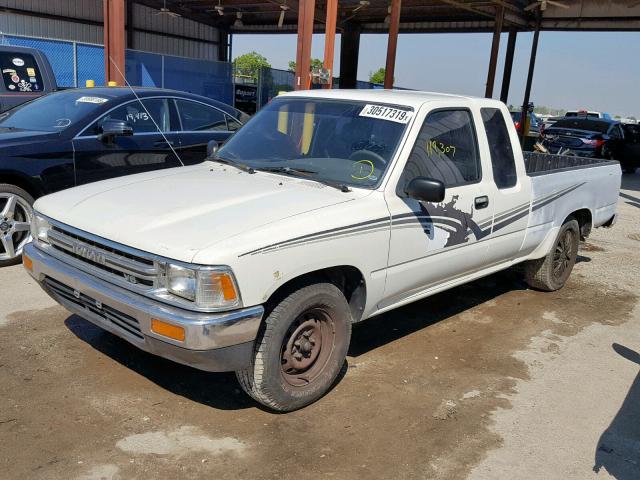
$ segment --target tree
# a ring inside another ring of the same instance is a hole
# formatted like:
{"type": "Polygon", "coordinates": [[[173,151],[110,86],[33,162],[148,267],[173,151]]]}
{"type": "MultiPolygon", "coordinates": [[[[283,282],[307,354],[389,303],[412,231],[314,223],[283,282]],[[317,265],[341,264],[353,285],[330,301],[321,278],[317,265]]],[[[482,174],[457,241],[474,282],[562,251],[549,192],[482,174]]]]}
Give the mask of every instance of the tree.
{"type": "MultiPolygon", "coordinates": [[[[315,58],[311,58],[310,63],[310,71],[317,70],[324,68],[323,60],[322,60],[315,58]]],[[[296,62],[292,60],[288,62],[288,69],[293,72],[297,71],[296,70],[296,62]]]]}
{"type": "Polygon", "coordinates": [[[237,57],[233,61],[234,75],[250,77],[257,81],[261,67],[262,68],[271,68],[271,65],[264,56],[261,55],[254,51],[253,51],[237,57]]]}
{"type": "Polygon", "coordinates": [[[369,80],[371,83],[382,84],[384,83],[385,75],[385,68],[380,67],[377,71],[372,73],[370,71],[369,80]]]}

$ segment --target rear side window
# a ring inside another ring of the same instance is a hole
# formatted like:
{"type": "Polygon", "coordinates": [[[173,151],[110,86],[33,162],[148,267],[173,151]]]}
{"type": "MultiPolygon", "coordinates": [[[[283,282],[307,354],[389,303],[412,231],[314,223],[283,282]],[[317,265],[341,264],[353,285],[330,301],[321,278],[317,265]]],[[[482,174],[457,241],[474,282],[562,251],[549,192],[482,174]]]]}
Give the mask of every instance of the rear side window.
{"type": "Polygon", "coordinates": [[[41,92],[44,88],[41,75],[35,58],[30,54],[6,52],[0,52],[0,65],[2,69],[2,76],[6,90],[13,93],[22,92],[41,92]]]}
{"type": "Polygon", "coordinates": [[[399,186],[403,192],[405,187],[413,178],[421,176],[441,180],[447,187],[451,187],[478,182],[481,177],[481,171],[474,127],[469,110],[442,110],[430,113],[423,124],[420,133],[405,167],[399,186]]]}
{"type": "Polygon", "coordinates": [[[517,182],[517,177],[515,165],[515,161],[511,141],[502,111],[496,108],[481,108],[481,114],[486,133],[490,151],[494,181],[499,189],[509,188],[515,186],[517,182]]]}
{"type": "Polygon", "coordinates": [[[215,108],[196,102],[185,100],[176,100],[176,102],[182,123],[182,127],[183,131],[228,131],[226,118],[225,114],[215,108]]]}

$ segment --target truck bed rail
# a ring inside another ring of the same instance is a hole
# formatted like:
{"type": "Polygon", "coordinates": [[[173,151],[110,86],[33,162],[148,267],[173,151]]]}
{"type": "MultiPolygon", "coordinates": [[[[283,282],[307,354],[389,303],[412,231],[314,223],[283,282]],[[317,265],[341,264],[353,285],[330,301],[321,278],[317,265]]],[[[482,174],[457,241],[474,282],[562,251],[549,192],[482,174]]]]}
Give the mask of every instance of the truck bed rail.
{"type": "Polygon", "coordinates": [[[535,152],[523,152],[524,159],[527,175],[532,176],[536,176],[565,171],[609,165],[619,164],[619,161],[605,159],[563,155],[558,155],[535,152]]]}

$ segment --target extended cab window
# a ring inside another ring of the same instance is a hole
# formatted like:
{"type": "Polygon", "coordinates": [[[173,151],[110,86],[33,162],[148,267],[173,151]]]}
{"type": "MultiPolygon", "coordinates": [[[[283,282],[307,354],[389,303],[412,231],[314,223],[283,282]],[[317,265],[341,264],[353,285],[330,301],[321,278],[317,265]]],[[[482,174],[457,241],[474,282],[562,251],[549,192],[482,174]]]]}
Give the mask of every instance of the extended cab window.
{"type": "Polygon", "coordinates": [[[142,104],[138,101],[130,102],[116,108],[102,117],[91,126],[85,133],[96,135],[101,133],[101,127],[104,121],[112,119],[125,121],[132,126],[134,133],[146,133],[157,132],[159,127],[163,132],[171,131],[171,124],[169,103],[167,99],[154,98],[141,100],[142,104]]]}
{"type": "Polygon", "coordinates": [[[428,177],[442,181],[448,187],[457,186],[477,182],[481,177],[481,169],[474,127],[470,112],[466,110],[443,110],[430,113],[425,120],[404,170],[399,186],[399,191],[404,191],[404,186],[415,177],[428,177]]]}
{"type": "Polygon", "coordinates": [[[36,61],[32,54],[28,54],[5,52],[0,52],[0,65],[2,69],[2,75],[5,87],[8,92],[37,92],[42,91],[44,87],[39,69],[36,61]]]}
{"type": "Polygon", "coordinates": [[[515,186],[517,182],[517,178],[514,155],[512,145],[507,126],[502,112],[496,108],[481,108],[481,114],[485,129],[489,146],[494,180],[499,189],[509,188],[515,186]]]}
{"type": "Polygon", "coordinates": [[[176,100],[176,102],[182,123],[182,131],[212,131],[210,130],[224,131],[228,130],[226,118],[225,114],[218,109],[196,102],[185,100],[176,100]]]}

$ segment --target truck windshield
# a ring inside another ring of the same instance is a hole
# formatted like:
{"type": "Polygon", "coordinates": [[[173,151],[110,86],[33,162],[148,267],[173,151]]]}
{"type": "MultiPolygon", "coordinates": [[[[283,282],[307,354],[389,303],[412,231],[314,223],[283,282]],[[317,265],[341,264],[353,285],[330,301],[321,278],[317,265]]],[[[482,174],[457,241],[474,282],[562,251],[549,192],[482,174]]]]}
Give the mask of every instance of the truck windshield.
{"type": "Polygon", "coordinates": [[[335,100],[285,97],[275,100],[266,106],[223,146],[216,155],[221,159],[242,163],[256,170],[272,171],[304,177],[314,180],[332,182],[367,188],[376,187],[391,161],[413,112],[408,107],[335,100]]]}
{"type": "Polygon", "coordinates": [[[89,94],[70,90],[50,94],[21,105],[1,114],[0,115],[0,128],[53,132],[62,131],[91,112],[100,108],[111,99],[100,96],[93,96],[89,94]]]}

